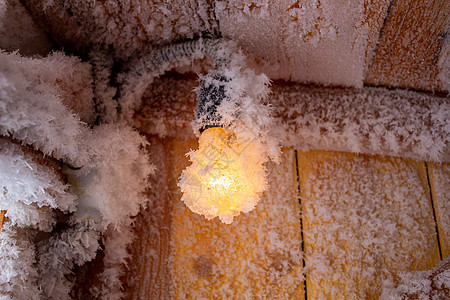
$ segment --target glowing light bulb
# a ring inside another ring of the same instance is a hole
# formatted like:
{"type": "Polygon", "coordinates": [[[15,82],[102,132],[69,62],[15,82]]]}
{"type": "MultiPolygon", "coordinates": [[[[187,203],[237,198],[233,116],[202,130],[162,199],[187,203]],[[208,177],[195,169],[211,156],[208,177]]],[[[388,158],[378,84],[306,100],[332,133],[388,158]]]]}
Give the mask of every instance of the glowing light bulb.
{"type": "Polygon", "coordinates": [[[259,200],[259,195],[266,189],[265,170],[259,144],[256,140],[243,139],[233,133],[227,133],[222,127],[214,127],[205,130],[199,140],[199,150],[188,153],[192,164],[184,170],[180,178],[179,185],[183,193],[182,200],[193,212],[204,215],[208,220],[217,217],[223,222],[228,224],[232,222],[234,217],[243,212],[249,212],[254,208],[259,200]]]}

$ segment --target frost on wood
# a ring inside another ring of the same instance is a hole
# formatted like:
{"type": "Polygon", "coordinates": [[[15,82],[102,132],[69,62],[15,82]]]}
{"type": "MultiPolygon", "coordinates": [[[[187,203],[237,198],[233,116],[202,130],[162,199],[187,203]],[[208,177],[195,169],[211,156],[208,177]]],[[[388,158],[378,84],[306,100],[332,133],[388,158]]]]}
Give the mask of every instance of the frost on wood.
{"type": "Polygon", "coordinates": [[[365,299],[379,296],[383,280],[394,280],[400,272],[429,269],[440,260],[435,228],[424,163],[402,160],[394,158],[382,158],[316,151],[298,154],[304,232],[306,265],[309,283],[314,289],[308,289],[308,296],[315,298],[329,297],[334,298],[341,296],[346,299],[365,299]]]}
{"type": "Polygon", "coordinates": [[[174,78],[172,77],[160,77],[155,79],[153,83],[148,86],[142,97],[142,105],[133,117],[133,126],[141,132],[162,137],[168,136],[171,137],[180,136],[194,138],[195,134],[191,126],[194,116],[194,111],[197,104],[197,97],[195,90],[199,84],[197,80],[181,77],[174,78]]]}
{"type": "Polygon", "coordinates": [[[447,98],[431,96],[410,91],[394,90],[389,90],[382,88],[367,88],[357,91],[349,89],[325,89],[318,87],[292,86],[274,86],[271,101],[277,110],[275,115],[279,117],[273,129],[282,139],[284,145],[291,145],[300,150],[316,149],[396,156],[422,160],[443,161],[450,161],[450,103],[447,98]]]}
{"type": "Polygon", "coordinates": [[[437,225],[439,232],[440,244],[442,251],[442,256],[446,257],[450,255],[450,179],[450,164],[448,163],[439,164],[435,163],[428,163],[428,169],[430,180],[434,206],[436,214],[437,225]]]}
{"type": "MultiPolygon", "coordinates": [[[[278,136],[283,146],[291,146],[301,150],[317,149],[396,156],[421,160],[450,161],[450,104],[447,98],[434,96],[416,92],[367,87],[359,90],[279,84],[275,83],[267,99],[272,105],[274,119],[273,124],[268,128],[271,136],[278,136]]],[[[148,108],[144,107],[134,117],[136,126],[143,132],[163,136],[183,137],[192,138],[193,134],[189,131],[188,122],[192,120],[195,107],[195,95],[191,89],[199,83],[185,78],[161,78],[148,88],[143,101],[148,108]]]]}
{"type": "Polygon", "coordinates": [[[45,55],[49,53],[53,45],[47,37],[43,30],[34,23],[26,8],[21,4],[19,0],[0,0],[0,48],[7,51],[14,51],[18,50],[22,55],[45,55]]]}
{"type": "Polygon", "coordinates": [[[338,85],[362,87],[368,62],[388,7],[389,1],[368,2],[364,1],[263,1],[217,1],[215,10],[223,36],[237,41],[242,48],[249,53],[249,57],[253,60],[252,67],[267,74],[271,79],[282,79],[300,82],[313,82],[328,85],[338,85]],[[377,6],[372,10],[366,7],[377,6]]]}
{"type": "Polygon", "coordinates": [[[372,85],[408,88],[419,90],[423,90],[449,92],[450,47],[448,34],[450,23],[447,13],[450,9],[450,3],[446,1],[428,1],[415,0],[411,1],[390,1],[389,14],[385,20],[374,55],[366,76],[366,83],[372,85]]]}
{"type": "Polygon", "coordinates": [[[398,283],[386,280],[383,284],[383,291],[380,297],[380,300],[409,299],[449,299],[450,295],[450,257],[442,261],[430,270],[405,273],[400,274],[400,278],[398,283]]]}

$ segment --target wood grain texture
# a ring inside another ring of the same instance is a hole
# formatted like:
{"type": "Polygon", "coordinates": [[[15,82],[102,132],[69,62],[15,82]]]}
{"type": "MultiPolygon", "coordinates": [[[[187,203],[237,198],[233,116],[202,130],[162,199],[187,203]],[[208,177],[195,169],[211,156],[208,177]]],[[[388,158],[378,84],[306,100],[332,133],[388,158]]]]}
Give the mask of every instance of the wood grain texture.
{"type": "Polygon", "coordinates": [[[306,264],[307,272],[307,289],[308,299],[376,299],[381,291],[383,279],[398,280],[398,272],[429,269],[439,261],[439,253],[425,167],[424,163],[397,159],[354,155],[346,153],[313,151],[298,153],[306,264]]]}
{"type": "Polygon", "coordinates": [[[4,216],[6,212],[6,210],[1,210],[0,213],[0,231],[2,228],[5,220],[3,219],[5,219],[4,216]]]}
{"type": "Polygon", "coordinates": [[[364,0],[364,22],[362,22],[362,26],[366,26],[368,31],[367,36],[367,43],[365,51],[365,68],[364,72],[366,73],[375,52],[374,52],[376,48],[384,21],[387,16],[390,1],[368,0],[364,0]]]}
{"type": "Polygon", "coordinates": [[[391,6],[389,14],[385,22],[375,54],[366,76],[365,84],[397,87],[435,91],[448,91],[449,82],[442,82],[440,66],[446,68],[447,75],[450,68],[449,54],[448,31],[450,27],[450,2],[446,0],[395,0],[391,6]]]}
{"type": "MultiPolygon", "coordinates": [[[[173,280],[173,293],[175,299],[303,299],[303,281],[299,209],[294,152],[286,149],[280,166],[269,164],[270,173],[269,178],[270,187],[252,212],[239,215],[231,225],[222,224],[217,218],[209,221],[202,216],[193,213],[179,200],[180,194],[175,198],[172,230],[173,280]]],[[[187,164],[187,160],[184,154],[191,149],[196,148],[196,142],[178,139],[174,145],[172,156],[177,162],[176,174],[180,174],[187,164]]]]}
{"type": "Polygon", "coordinates": [[[440,164],[431,162],[428,166],[429,175],[434,206],[439,234],[442,257],[445,258],[450,255],[450,163],[444,163],[440,164]]]}
{"type": "Polygon", "coordinates": [[[131,252],[131,258],[128,263],[129,270],[124,281],[128,299],[170,299],[172,269],[170,265],[170,248],[173,193],[170,174],[173,167],[172,162],[167,153],[167,149],[171,141],[154,138],[150,138],[151,145],[148,149],[153,162],[157,168],[157,175],[151,178],[151,188],[148,193],[149,201],[147,208],[138,215],[135,220],[135,233],[137,237],[129,248],[131,252]]]}

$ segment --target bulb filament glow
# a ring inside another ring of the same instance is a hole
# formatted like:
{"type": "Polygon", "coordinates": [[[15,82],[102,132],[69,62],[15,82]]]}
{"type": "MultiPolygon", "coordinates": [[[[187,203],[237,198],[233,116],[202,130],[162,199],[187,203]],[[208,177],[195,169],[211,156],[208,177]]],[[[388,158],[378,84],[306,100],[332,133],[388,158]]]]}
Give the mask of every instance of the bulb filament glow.
{"type": "Polygon", "coordinates": [[[213,127],[204,131],[199,140],[199,150],[189,153],[192,163],[182,174],[179,185],[183,193],[182,200],[193,212],[201,214],[210,219],[217,217],[223,222],[228,224],[232,222],[234,217],[243,212],[250,212],[255,206],[259,199],[259,194],[266,188],[264,165],[258,150],[258,145],[257,141],[246,142],[240,141],[238,136],[232,133],[227,133],[223,128],[213,127]]]}

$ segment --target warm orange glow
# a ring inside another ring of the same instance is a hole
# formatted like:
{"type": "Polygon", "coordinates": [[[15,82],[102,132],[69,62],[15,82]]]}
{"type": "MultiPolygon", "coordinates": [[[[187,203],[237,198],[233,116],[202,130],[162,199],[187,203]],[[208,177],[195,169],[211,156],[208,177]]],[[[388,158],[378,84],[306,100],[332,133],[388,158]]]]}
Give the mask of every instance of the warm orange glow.
{"type": "Polygon", "coordinates": [[[234,217],[243,212],[249,212],[254,208],[259,199],[259,194],[266,188],[265,175],[265,170],[257,141],[253,140],[243,140],[232,133],[227,133],[223,128],[215,127],[204,131],[199,140],[199,150],[189,153],[192,163],[182,174],[179,185],[183,193],[182,199],[193,212],[201,214],[210,219],[217,217],[223,222],[228,224],[232,222],[234,217]]]}
{"type": "Polygon", "coordinates": [[[6,214],[6,210],[1,210],[0,213],[0,230],[2,229],[4,221],[4,215],[6,214]]]}

